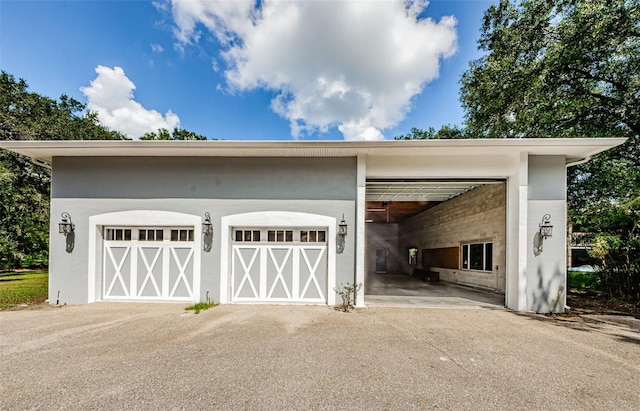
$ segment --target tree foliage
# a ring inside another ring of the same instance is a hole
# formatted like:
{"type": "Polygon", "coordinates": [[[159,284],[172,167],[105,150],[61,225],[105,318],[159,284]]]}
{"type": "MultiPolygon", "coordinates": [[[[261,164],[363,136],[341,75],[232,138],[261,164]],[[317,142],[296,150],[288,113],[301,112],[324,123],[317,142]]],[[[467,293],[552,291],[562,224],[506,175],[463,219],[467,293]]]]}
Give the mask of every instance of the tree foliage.
{"type": "Polygon", "coordinates": [[[0,139],[5,140],[102,140],[125,139],[124,135],[118,132],[110,130],[99,124],[97,114],[93,112],[85,112],[86,106],[78,101],[63,94],[58,101],[33,92],[28,92],[28,85],[24,79],[15,80],[14,76],[2,70],[0,74],[0,139]]]}
{"type": "Polygon", "coordinates": [[[0,154],[0,269],[19,266],[23,259],[28,256],[47,255],[48,245],[49,187],[49,171],[33,164],[22,157],[3,150],[0,154]]]}
{"type": "Polygon", "coordinates": [[[436,131],[434,127],[430,127],[426,130],[422,130],[415,127],[411,129],[410,133],[404,135],[396,136],[394,140],[439,139],[454,139],[475,138],[467,130],[466,128],[461,128],[456,125],[446,125],[436,131]]]}
{"type": "Polygon", "coordinates": [[[205,136],[183,129],[174,128],[170,134],[169,130],[163,128],[155,132],[150,132],[143,135],[139,140],[208,140],[205,136]]]}
{"type": "MultiPolygon", "coordinates": [[[[48,169],[33,164],[28,158],[3,150],[0,153],[0,268],[11,268],[19,266],[25,258],[41,260],[48,254],[49,195],[50,174],[48,169]]],[[[86,107],[78,101],[63,95],[56,100],[28,91],[28,84],[23,80],[17,80],[10,74],[3,71],[0,74],[0,139],[7,140],[122,139],[124,135],[107,129],[99,124],[95,113],[85,113],[86,107]]]]}
{"type": "Polygon", "coordinates": [[[594,136],[627,136],[640,135],[640,3],[636,0],[524,0],[518,3],[503,0],[492,6],[485,12],[478,48],[488,53],[481,58],[471,62],[470,68],[461,78],[461,100],[466,113],[467,126],[472,133],[495,137],[594,136]]]}

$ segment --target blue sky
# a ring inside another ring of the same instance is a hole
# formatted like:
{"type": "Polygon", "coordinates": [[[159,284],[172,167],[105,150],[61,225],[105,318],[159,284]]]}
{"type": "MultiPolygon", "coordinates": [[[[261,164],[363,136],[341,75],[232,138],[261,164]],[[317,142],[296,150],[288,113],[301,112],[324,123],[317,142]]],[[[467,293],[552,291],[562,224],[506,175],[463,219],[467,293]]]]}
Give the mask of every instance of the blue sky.
{"type": "Polygon", "coordinates": [[[99,113],[102,123],[136,137],[153,128],[178,126],[213,138],[230,140],[347,139],[387,139],[409,132],[412,127],[424,128],[463,123],[463,113],[459,101],[459,78],[471,59],[478,58],[477,43],[483,12],[494,2],[477,0],[432,1],[425,4],[360,1],[347,4],[337,1],[275,2],[266,0],[258,2],[189,0],[185,1],[4,1],[0,2],[0,67],[18,78],[26,79],[32,91],[55,98],[64,93],[84,102],[99,113]]]}

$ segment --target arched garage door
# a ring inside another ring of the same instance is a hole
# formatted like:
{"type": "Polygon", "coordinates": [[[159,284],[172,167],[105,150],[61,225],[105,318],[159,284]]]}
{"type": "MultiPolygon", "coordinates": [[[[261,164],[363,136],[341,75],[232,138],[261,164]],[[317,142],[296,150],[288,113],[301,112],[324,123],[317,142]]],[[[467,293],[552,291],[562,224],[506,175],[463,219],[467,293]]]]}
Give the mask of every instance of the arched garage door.
{"type": "Polygon", "coordinates": [[[104,227],[103,273],[103,299],[109,300],[195,301],[195,266],[194,262],[195,244],[194,227],[104,227]]]}
{"type": "Polygon", "coordinates": [[[220,302],[265,302],[282,303],[335,304],[336,266],[336,218],[331,216],[289,211],[264,211],[230,215],[221,217],[221,250],[220,273],[228,273],[220,278],[220,302]]]}
{"type": "Polygon", "coordinates": [[[280,302],[327,303],[328,285],[327,228],[262,228],[249,227],[245,228],[232,228],[231,299],[235,302],[280,302]]]}

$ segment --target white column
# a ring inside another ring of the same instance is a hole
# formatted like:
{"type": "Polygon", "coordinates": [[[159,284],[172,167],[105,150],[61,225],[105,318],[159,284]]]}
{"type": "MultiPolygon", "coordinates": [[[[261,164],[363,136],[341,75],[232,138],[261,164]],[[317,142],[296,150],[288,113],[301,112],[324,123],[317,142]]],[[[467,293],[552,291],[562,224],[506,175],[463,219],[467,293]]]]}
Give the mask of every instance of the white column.
{"type": "Polygon", "coordinates": [[[526,309],[527,254],[528,233],[527,229],[528,203],[528,153],[524,152],[519,154],[517,173],[509,177],[508,184],[507,227],[507,253],[506,294],[506,306],[511,309],[521,311],[526,309]]]}
{"type": "Polygon", "coordinates": [[[366,192],[366,156],[360,154],[357,158],[357,179],[356,220],[356,235],[355,276],[356,284],[363,284],[358,293],[356,299],[356,307],[365,307],[364,293],[365,277],[365,246],[366,242],[365,235],[366,192]]]}

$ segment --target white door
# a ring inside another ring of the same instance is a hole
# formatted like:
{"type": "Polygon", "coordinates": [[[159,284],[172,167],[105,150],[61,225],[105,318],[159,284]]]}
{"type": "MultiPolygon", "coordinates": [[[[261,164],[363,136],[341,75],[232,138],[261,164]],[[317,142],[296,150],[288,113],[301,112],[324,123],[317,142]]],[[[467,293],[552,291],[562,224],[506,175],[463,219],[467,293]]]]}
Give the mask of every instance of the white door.
{"type": "Polygon", "coordinates": [[[121,227],[109,227],[104,229],[103,276],[103,299],[108,300],[148,300],[171,301],[194,301],[194,279],[195,275],[194,254],[194,232],[193,227],[162,228],[158,227],[145,228],[121,227]]]}
{"type": "Polygon", "coordinates": [[[326,229],[284,228],[271,228],[265,229],[248,228],[233,230],[231,273],[231,299],[235,302],[282,302],[327,303],[327,294],[328,282],[326,229]]]}

